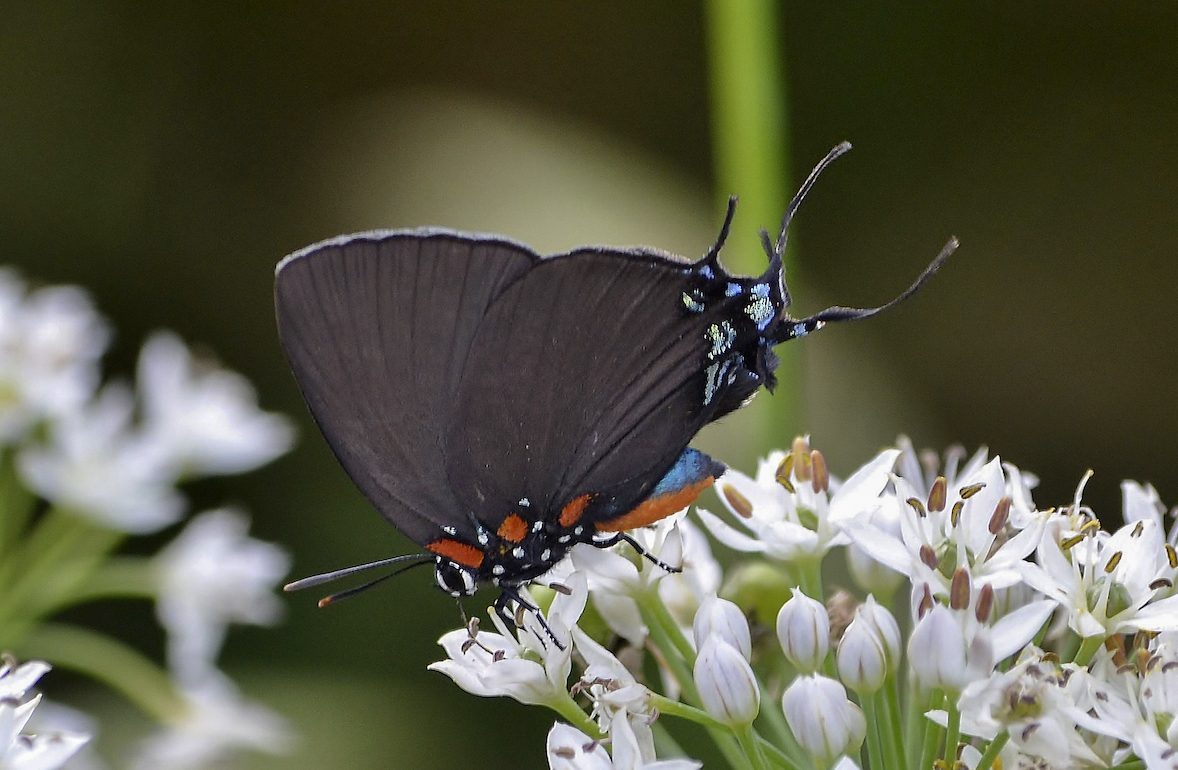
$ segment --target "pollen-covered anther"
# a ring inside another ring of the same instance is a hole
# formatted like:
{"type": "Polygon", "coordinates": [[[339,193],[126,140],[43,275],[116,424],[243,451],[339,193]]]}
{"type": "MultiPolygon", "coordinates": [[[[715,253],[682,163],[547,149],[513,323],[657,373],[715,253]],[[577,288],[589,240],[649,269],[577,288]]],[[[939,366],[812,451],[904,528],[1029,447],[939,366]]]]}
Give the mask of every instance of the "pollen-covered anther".
{"type": "Polygon", "coordinates": [[[1085,534],[1079,534],[1063,539],[1060,543],[1061,550],[1068,551],[1083,541],[1085,537],[1085,534]]]}
{"type": "Polygon", "coordinates": [[[922,544],[919,549],[919,555],[921,562],[930,569],[937,570],[939,563],[935,550],[929,544],[922,544]]]}
{"type": "Polygon", "coordinates": [[[930,512],[939,512],[945,509],[947,498],[947,482],[944,476],[938,476],[931,486],[927,501],[927,507],[930,512]]]}
{"type": "Polygon", "coordinates": [[[1009,496],[1004,496],[997,505],[988,523],[988,530],[992,535],[996,535],[1004,530],[1008,521],[1013,499],[1009,496]]]}
{"type": "Polygon", "coordinates": [[[971,596],[971,584],[970,577],[966,569],[962,568],[958,568],[954,573],[950,584],[949,601],[949,605],[952,609],[961,610],[968,608],[971,596]]]}
{"type": "Polygon", "coordinates": [[[1169,566],[1173,569],[1178,567],[1178,553],[1173,546],[1167,543],[1165,546],[1165,550],[1169,566]]]}
{"type": "Polygon", "coordinates": [[[960,498],[964,500],[967,500],[975,495],[983,489],[986,485],[980,482],[961,487],[958,491],[960,498]]]}
{"type": "Polygon", "coordinates": [[[811,482],[814,493],[822,493],[828,491],[829,487],[829,472],[823,455],[819,450],[815,449],[810,453],[810,461],[813,472],[813,476],[811,482]]]}
{"type": "Polygon", "coordinates": [[[792,494],[796,492],[791,479],[795,462],[795,457],[792,452],[786,455],[776,470],[775,475],[775,481],[792,494]]]}
{"type": "Polygon", "coordinates": [[[975,608],[975,618],[982,623],[988,623],[992,612],[994,597],[994,590],[991,584],[988,583],[983,585],[979,593],[975,608]]]}
{"type": "Polygon", "coordinates": [[[751,517],[753,512],[753,507],[750,501],[740,492],[730,485],[726,484],[721,487],[722,493],[734,512],[743,518],[747,519],[751,517]]]}
{"type": "Polygon", "coordinates": [[[959,524],[961,516],[963,512],[964,502],[959,500],[954,503],[950,512],[950,520],[951,526],[955,527],[959,524]]]}
{"type": "Polygon", "coordinates": [[[813,475],[813,471],[808,444],[801,438],[797,438],[794,442],[792,453],[795,458],[793,471],[796,479],[801,482],[807,482],[811,480],[813,475]]]}
{"type": "Polygon", "coordinates": [[[923,518],[927,517],[927,512],[923,503],[917,498],[911,497],[906,500],[906,502],[916,513],[919,517],[923,518]]]}
{"type": "Polygon", "coordinates": [[[1104,568],[1105,573],[1111,573],[1116,570],[1123,556],[1123,551],[1114,552],[1107,562],[1104,568]]]}

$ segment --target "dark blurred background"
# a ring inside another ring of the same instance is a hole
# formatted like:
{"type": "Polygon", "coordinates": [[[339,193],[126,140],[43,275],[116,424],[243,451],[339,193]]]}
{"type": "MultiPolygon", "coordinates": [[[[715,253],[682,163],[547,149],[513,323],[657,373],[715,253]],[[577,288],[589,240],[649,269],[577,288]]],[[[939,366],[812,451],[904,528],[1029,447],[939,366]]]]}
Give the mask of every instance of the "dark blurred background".
{"type": "MultiPolygon", "coordinates": [[[[705,15],[694,3],[574,3],[0,3],[0,259],[39,281],[83,284],[118,328],[110,371],[128,375],[145,334],[162,325],[211,350],[258,385],[263,406],[295,416],[303,430],[296,452],[251,477],[193,489],[197,503],[243,502],[254,512],[256,534],[292,549],[298,575],[411,550],[353,490],[308,419],[275,338],[271,295],[272,267],[283,254],[326,236],[359,229],[433,224],[504,233],[549,252],[588,242],[655,245],[695,258],[712,242],[727,192],[714,184],[705,15]]],[[[1041,475],[1040,504],[1066,501],[1086,467],[1098,471],[1086,498],[1111,522],[1118,516],[1120,479],[1152,480],[1166,502],[1178,501],[1172,384],[1178,374],[1172,322],[1178,194],[1178,4],[1049,3],[987,5],[785,4],[780,15],[792,185],[837,141],[849,138],[857,148],[822,179],[796,222],[800,262],[791,274],[798,310],[883,301],[903,287],[951,233],[961,237],[961,254],[914,302],[869,323],[841,327],[800,343],[800,381],[783,382],[782,391],[802,395],[798,423],[773,426],[775,445],[808,431],[838,473],[847,473],[902,432],[919,446],[982,445],[1041,475]]],[[[509,702],[477,700],[423,667],[437,655],[434,639],[458,620],[453,606],[422,571],[331,611],[315,611],[312,596],[293,596],[284,627],[233,633],[225,665],[251,692],[289,716],[303,737],[297,757],[241,763],[240,767],[539,767],[550,715],[509,702]]],[[[768,446],[756,421],[763,410],[708,430],[702,445],[746,471],[768,446]]],[[[104,723],[118,721],[123,704],[102,705],[104,723]]],[[[737,216],[737,230],[765,225],[737,216]]]]}

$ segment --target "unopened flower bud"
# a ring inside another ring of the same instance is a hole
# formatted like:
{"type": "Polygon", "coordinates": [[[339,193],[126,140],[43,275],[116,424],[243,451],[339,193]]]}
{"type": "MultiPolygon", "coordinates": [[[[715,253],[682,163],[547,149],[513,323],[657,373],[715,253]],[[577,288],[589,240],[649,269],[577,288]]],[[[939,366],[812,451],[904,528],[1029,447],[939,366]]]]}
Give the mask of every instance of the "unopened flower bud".
{"type": "Polygon", "coordinates": [[[915,676],[918,688],[926,692],[934,688],[941,688],[955,693],[963,686],[966,675],[967,652],[964,634],[952,611],[938,603],[918,621],[911,634],[908,646],[908,662],[915,676]]]}
{"type": "Polygon", "coordinates": [[[822,603],[803,594],[800,588],[795,588],[793,595],[779,611],[776,624],[778,637],[787,658],[803,673],[812,673],[819,670],[829,650],[829,622],[826,609],[822,603]]]}
{"type": "Polygon", "coordinates": [[[716,636],[705,642],[697,657],[693,674],[701,705],[710,716],[728,725],[750,725],[759,713],[760,694],[755,675],[742,653],[730,644],[716,636]]]}
{"type": "Polygon", "coordinates": [[[889,672],[895,670],[899,663],[900,645],[900,630],[894,618],[888,610],[875,602],[873,597],[869,596],[866,602],[857,609],[853,620],[844,633],[837,651],[837,665],[841,680],[857,692],[867,694],[877,691],[883,684],[889,672]]]}
{"type": "Polygon", "coordinates": [[[726,642],[735,648],[748,660],[751,654],[751,642],[749,626],[744,614],[737,605],[730,601],[712,596],[702,602],[695,616],[693,624],[693,632],[697,650],[702,650],[709,640],[715,638],[726,642]]]}
{"type": "Polygon", "coordinates": [[[827,766],[836,757],[857,752],[865,736],[866,724],[862,710],[848,699],[843,685],[832,679],[818,675],[797,677],[784,694],[782,705],[788,724],[799,744],[818,760],[819,766],[827,766]]]}

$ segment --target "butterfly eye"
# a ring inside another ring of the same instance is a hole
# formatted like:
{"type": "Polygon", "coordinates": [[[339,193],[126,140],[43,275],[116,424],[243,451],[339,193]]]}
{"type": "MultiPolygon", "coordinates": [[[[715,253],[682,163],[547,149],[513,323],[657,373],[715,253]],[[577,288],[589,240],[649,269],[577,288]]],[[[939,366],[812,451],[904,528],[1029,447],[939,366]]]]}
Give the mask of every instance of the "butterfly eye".
{"type": "Polygon", "coordinates": [[[474,594],[476,589],[476,580],[469,570],[450,561],[438,560],[435,571],[435,579],[440,588],[452,596],[468,596],[474,594]]]}

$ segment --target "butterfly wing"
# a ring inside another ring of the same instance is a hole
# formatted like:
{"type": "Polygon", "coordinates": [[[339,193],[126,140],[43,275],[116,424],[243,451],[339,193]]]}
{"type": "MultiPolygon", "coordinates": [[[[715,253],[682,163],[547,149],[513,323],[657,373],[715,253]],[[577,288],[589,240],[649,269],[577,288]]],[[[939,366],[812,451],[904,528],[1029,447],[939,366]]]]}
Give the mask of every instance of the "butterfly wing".
{"type": "Polygon", "coordinates": [[[733,387],[747,397],[761,381],[744,366],[739,343],[726,348],[713,342],[708,330],[740,312],[740,297],[723,298],[690,313],[685,307],[685,296],[698,281],[692,265],[656,252],[587,249],[544,260],[497,298],[480,325],[458,395],[459,405],[448,433],[450,479],[458,498],[492,528],[525,500],[551,513],[580,495],[592,494],[591,521],[616,518],[644,499],[674,464],[696,432],[733,402],[733,387]]]}
{"type": "Polygon", "coordinates": [[[365,232],[325,241],[290,255],[277,268],[275,292],[279,336],[312,415],[347,473],[384,517],[421,545],[439,537],[441,526],[451,526],[470,540],[474,531],[451,491],[446,474],[443,436],[459,401],[457,392],[478,327],[490,304],[540,259],[524,246],[503,239],[432,230],[365,232]]]}

